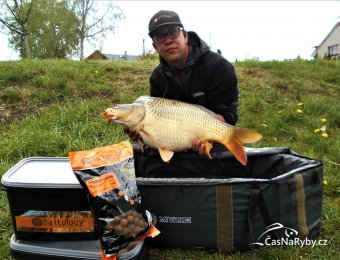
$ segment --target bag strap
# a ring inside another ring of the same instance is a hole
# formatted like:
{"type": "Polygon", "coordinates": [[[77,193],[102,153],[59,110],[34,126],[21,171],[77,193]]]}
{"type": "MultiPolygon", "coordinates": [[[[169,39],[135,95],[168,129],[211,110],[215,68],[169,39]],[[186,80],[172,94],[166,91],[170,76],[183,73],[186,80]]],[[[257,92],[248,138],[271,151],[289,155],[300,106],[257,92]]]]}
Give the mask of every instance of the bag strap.
{"type": "Polygon", "coordinates": [[[233,250],[233,210],[232,189],[232,185],[216,185],[216,194],[217,216],[217,249],[223,251],[229,252],[233,250]]]}
{"type": "Polygon", "coordinates": [[[258,203],[258,199],[260,194],[260,190],[258,189],[251,189],[250,194],[248,209],[248,214],[247,218],[249,231],[249,244],[254,242],[255,240],[254,241],[253,225],[252,227],[253,220],[255,213],[256,208],[258,203]]]}
{"type": "MultiPolygon", "coordinates": [[[[249,239],[250,243],[251,243],[255,242],[254,238],[253,225],[253,221],[256,211],[257,206],[259,208],[262,219],[266,227],[272,224],[273,224],[271,216],[270,216],[268,208],[263,197],[263,196],[262,192],[260,188],[255,186],[251,189],[250,194],[248,209],[248,216],[247,216],[249,231],[249,239]]],[[[276,236],[275,233],[274,236],[276,236]]]]}
{"type": "Polygon", "coordinates": [[[302,239],[308,236],[309,231],[308,230],[306,214],[305,207],[305,197],[304,186],[304,182],[302,174],[297,174],[294,176],[295,186],[295,190],[297,209],[297,217],[298,227],[299,237],[302,239]]]}

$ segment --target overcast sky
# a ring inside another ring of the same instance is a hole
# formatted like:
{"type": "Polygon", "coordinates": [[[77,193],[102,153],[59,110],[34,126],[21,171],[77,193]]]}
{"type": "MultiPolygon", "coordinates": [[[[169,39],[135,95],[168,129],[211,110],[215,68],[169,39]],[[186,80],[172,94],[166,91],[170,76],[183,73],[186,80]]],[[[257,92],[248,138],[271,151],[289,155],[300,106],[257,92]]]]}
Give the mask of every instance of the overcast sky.
{"type": "MultiPolygon", "coordinates": [[[[139,55],[143,53],[143,39],[145,39],[145,47],[146,51],[154,49],[149,38],[147,29],[150,18],[159,10],[172,10],[178,13],[186,30],[196,32],[210,45],[212,50],[220,49],[224,57],[231,61],[257,58],[261,60],[276,60],[293,59],[299,56],[304,59],[310,59],[315,46],[320,44],[337,22],[340,22],[340,1],[227,1],[120,1],[115,1],[121,8],[126,17],[124,21],[119,22],[115,34],[108,34],[106,40],[96,46],[87,46],[84,54],[85,58],[97,48],[108,54],[128,54],[139,55]]],[[[0,33],[0,60],[17,59],[18,55],[8,48],[6,36],[0,33]]]]}

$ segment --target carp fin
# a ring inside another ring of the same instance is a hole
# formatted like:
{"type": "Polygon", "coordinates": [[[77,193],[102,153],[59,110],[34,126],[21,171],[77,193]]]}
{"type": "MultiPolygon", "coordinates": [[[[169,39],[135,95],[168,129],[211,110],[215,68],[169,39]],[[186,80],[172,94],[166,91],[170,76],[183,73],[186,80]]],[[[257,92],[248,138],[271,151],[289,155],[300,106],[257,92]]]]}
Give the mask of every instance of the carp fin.
{"type": "Polygon", "coordinates": [[[242,143],[253,143],[259,141],[262,137],[262,135],[257,132],[256,131],[245,128],[240,128],[234,127],[234,131],[233,135],[242,143]]]}
{"type": "Polygon", "coordinates": [[[208,156],[211,160],[212,158],[212,157],[210,153],[210,151],[212,148],[213,147],[211,143],[207,141],[207,142],[204,143],[204,154],[208,156]]]}
{"type": "Polygon", "coordinates": [[[144,122],[142,120],[142,122],[138,124],[138,131],[142,132],[146,135],[154,142],[156,142],[156,141],[153,135],[149,133],[149,132],[145,130],[144,126],[144,122]]]}
{"type": "Polygon", "coordinates": [[[213,117],[218,118],[217,114],[209,109],[201,105],[197,105],[197,107],[198,107],[209,114],[209,115],[213,117]]]}
{"type": "Polygon", "coordinates": [[[252,143],[257,141],[261,139],[262,135],[257,132],[256,131],[244,128],[233,127],[233,132],[228,142],[221,142],[236,158],[239,162],[245,166],[247,163],[247,156],[245,152],[242,144],[245,143],[252,143]]]}
{"type": "Polygon", "coordinates": [[[138,146],[142,152],[143,153],[144,152],[143,141],[142,143],[141,139],[139,139],[135,142],[137,142],[138,146]]]}
{"type": "Polygon", "coordinates": [[[241,141],[237,139],[233,139],[233,140],[227,143],[222,143],[236,158],[239,162],[245,166],[247,163],[247,156],[242,145],[241,141]]]}
{"type": "Polygon", "coordinates": [[[174,152],[172,151],[160,148],[159,149],[159,153],[161,157],[164,162],[169,162],[173,156],[174,154],[174,152]]]}

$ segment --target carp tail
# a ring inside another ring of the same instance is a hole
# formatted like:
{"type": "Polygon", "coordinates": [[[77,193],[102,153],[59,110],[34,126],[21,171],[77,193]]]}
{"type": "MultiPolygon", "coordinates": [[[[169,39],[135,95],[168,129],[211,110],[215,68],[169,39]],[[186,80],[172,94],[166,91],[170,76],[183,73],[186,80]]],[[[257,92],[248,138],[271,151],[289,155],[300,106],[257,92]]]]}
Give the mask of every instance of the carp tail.
{"type": "Polygon", "coordinates": [[[245,152],[241,142],[237,139],[236,138],[228,142],[222,142],[222,143],[236,158],[241,164],[246,165],[247,163],[247,156],[245,152]]]}
{"type": "Polygon", "coordinates": [[[236,158],[241,164],[246,165],[247,163],[247,156],[245,152],[243,147],[243,143],[252,143],[257,141],[261,139],[262,135],[257,132],[256,131],[244,128],[233,127],[233,131],[231,136],[227,138],[224,139],[229,141],[223,141],[221,142],[236,158]]]}
{"type": "Polygon", "coordinates": [[[234,136],[238,139],[243,143],[253,143],[259,141],[262,137],[262,135],[257,132],[256,131],[244,128],[240,128],[236,127],[234,129],[233,137],[234,136]]]}

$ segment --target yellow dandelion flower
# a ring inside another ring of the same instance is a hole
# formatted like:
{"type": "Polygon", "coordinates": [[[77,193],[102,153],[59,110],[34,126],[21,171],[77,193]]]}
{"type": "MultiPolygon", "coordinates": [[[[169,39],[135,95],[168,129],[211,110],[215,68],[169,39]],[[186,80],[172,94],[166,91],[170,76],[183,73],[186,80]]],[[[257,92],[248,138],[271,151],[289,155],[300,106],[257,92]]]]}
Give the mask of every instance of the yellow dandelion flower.
{"type": "Polygon", "coordinates": [[[327,186],[329,184],[327,180],[323,180],[323,185],[327,186]]]}
{"type": "Polygon", "coordinates": [[[301,102],[297,104],[299,105],[297,106],[303,106],[305,104],[301,102]]]}
{"type": "Polygon", "coordinates": [[[327,135],[329,134],[325,133],[320,134],[323,136],[321,137],[327,138],[329,136],[327,135]]]}
{"type": "Polygon", "coordinates": [[[303,112],[301,109],[297,109],[296,112],[302,114],[303,112]]]}
{"type": "Polygon", "coordinates": [[[315,129],[314,132],[315,133],[317,133],[321,131],[321,129],[317,128],[319,129],[315,129]]]}
{"type": "Polygon", "coordinates": [[[327,119],[325,118],[321,118],[320,121],[323,122],[327,122],[327,119]]]}
{"type": "Polygon", "coordinates": [[[97,70],[94,72],[97,74],[100,72],[97,70]]]}

